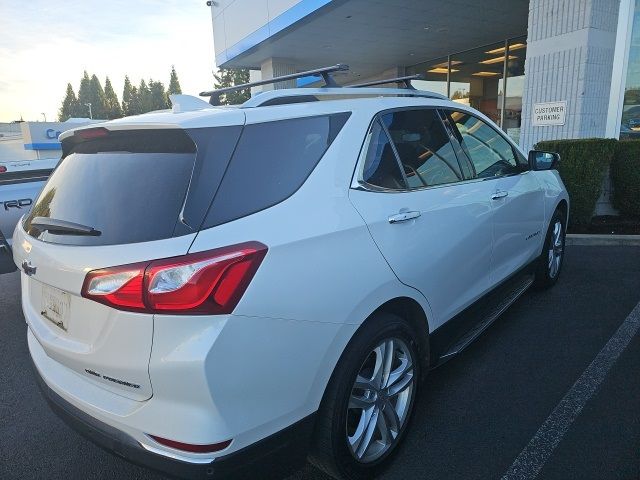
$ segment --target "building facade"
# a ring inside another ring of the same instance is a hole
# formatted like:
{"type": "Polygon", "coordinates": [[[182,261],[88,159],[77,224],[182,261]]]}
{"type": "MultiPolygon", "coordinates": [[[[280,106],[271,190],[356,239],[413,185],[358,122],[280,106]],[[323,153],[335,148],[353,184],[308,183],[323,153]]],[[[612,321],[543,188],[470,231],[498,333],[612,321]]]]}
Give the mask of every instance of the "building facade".
{"type": "Polygon", "coordinates": [[[24,162],[24,166],[28,166],[30,161],[39,160],[60,159],[62,152],[61,142],[57,139],[61,133],[69,129],[99,122],[104,120],[93,120],[86,118],[73,118],[63,122],[24,122],[0,123],[0,166],[12,164],[13,168],[24,162]]]}
{"type": "MultiPolygon", "coordinates": [[[[479,109],[491,118],[525,149],[545,139],[640,136],[640,0],[449,0],[445,2],[437,0],[217,0],[209,2],[212,16],[216,65],[227,68],[251,68],[253,78],[266,78],[338,63],[347,63],[351,68],[338,80],[344,84],[414,73],[423,74],[425,80],[415,82],[416,87],[438,92],[479,109]]],[[[267,88],[281,88],[297,85],[285,82],[267,88]]],[[[315,79],[302,79],[296,84],[305,85],[315,79]]]]}

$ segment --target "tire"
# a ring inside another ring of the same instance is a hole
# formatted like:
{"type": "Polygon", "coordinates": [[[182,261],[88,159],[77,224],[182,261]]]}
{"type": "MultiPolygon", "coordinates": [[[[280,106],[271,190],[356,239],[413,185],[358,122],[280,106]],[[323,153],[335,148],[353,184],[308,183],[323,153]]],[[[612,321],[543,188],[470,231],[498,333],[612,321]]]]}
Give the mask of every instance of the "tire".
{"type": "Polygon", "coordinates": [[[538,264],[536,268],[534,286],[539,289],[547,289],[555,285],[560,275],[564,258],[566,228],[566,220],[564,215],[561,210],[556,210],[550,222],[542,252],[538,260],[538,264]]]}
{"type": "Polygon", "coordinates": [[[311,463],[337,479],[344,480],[370,479],[384,470],[406,433],[415,405],[421,371],[419,346],[414,331],[401,317],[388,313],[375,313],[360,329],[348,345],[335,369],[320,405],[310,458],[311,463]],[[383,358],[390,358],[384,352],[393,352],[391,369],[380,368],[383,358]],[[373,435],[368,443],[366,432],[372,430],[373,435]],[[373,429],[364,429],[367,420],[375,422],[368,425],[373,429]],[[362,388],[358,388],[355,384],[357,377],[362,388]]]}

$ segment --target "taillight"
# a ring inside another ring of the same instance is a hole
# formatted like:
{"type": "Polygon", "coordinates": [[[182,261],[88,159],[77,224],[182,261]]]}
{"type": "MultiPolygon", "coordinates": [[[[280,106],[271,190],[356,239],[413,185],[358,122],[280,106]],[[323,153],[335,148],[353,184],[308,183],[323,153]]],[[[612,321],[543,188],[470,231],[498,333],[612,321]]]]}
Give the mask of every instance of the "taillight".
{"type": "Polygon", "coordinates": [[[118,267],[96,270],[89,272],[85,280],[82,292],[83,296],[108,305],[123,309],[132,310],[144,310],[145,306],[143,302],[143,281],[146,264],[141,263],[118,267]]]}
{"type": "Polygon", "coordinates": [[[0,173],[5,173],[7,170],[6,166],[0,165],[0,173]]]}
{"type": "Polygon", "coordinates": [[[257,241],[243,244],[171,258],[91,271],[86,276],[82,290],[83,297],[123,310],[138,311],[152,313],[196,314],[227,314],[232,312],[244,293],[267,252],[267,247],[257,241]]]}

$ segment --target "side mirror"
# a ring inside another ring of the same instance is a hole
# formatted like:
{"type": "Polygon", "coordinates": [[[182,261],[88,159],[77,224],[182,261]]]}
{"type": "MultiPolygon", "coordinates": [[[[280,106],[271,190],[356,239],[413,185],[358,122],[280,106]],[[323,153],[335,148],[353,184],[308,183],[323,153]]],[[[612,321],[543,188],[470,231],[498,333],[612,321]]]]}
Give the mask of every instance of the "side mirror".
{"type": "Polygon", "coordinates": [[[560,161],[560,156],[558,153],[541,151],[531,150],[528,156],[529,165],[532,170],[537,171],[555,169],[560,161]]]}

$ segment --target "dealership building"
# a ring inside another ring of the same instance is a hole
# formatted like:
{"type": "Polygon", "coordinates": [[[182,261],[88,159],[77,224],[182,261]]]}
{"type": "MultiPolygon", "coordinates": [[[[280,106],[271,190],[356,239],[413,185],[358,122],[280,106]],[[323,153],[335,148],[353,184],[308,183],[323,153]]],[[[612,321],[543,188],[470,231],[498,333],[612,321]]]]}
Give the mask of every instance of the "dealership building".
{"type": "MultiPolygon", "coordinates": [[[[216,65],[227,68],[251,68],[253,79],[264,79],[337,63],[347,63],[351,70],[335,76],[344,85],[420,72],[425,79],[413,82],[417,88],[438,92],[477,108],[492,119],[526,150],[542,139],[640,136],[640,0],[247,0],[216,0],[210,2],[213,27],[216,65]]],[[[280,88],[313,84],[314,77],[262,88],[280,88]]]]}

